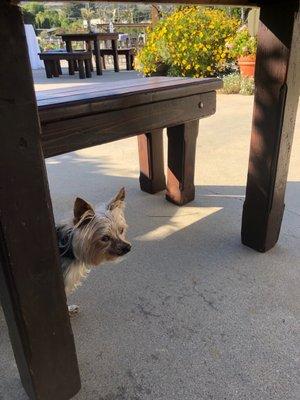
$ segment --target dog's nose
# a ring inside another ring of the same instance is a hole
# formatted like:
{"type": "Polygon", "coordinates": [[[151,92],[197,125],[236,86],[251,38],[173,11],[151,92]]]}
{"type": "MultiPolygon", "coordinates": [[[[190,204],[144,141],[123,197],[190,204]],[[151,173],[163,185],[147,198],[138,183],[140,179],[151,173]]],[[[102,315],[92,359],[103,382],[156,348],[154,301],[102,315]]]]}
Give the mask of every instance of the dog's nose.
{"type": "Polygon", "coordinates": [[[131,249],[131,245],[128,243],[126,243],[122,248],[122,254],[127,254],[131,249]]]}

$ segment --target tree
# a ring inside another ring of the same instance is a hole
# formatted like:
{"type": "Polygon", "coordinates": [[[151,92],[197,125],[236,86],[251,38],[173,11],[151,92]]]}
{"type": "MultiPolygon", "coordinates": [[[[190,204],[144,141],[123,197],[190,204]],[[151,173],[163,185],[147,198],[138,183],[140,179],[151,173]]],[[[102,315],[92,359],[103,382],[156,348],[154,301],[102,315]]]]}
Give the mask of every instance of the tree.
{"type": "Polygon", "coordinates": [[[30,2],[23,5],[22,6],[22,12],[25,25],[26,24],[36,25],[35,21],[36,15],[40,12],[44,12],[45,8],[44,9],[44,5],[35,3],[34,2],[30,2]]]}
{"type": "Polygon", "coordinates": [[[30,2],[23,5],[22,6],[23,9],[30,13],[34,15],[34,16],[40,12],[44,12],[45,8],[43,4],[41,4],[33,2],[30,2]]]}
{"type": "Polygon", "coordinates": [[[95,11],[88,7],[86,8],[82,8],[81,11],[81,17],[85,20],[87,21],[87,26],[89,31],[91,32],[91,21],[94,17],[95,15],[95,11]]]}
{"type": "Polygon", "coordinates": [[[61,25],[61,21],[59,13],[55,10],[52,10],[48,9],[43,12],[39,12],[36,16],[35,19],[36,25],[38,28],[45,29],[49,29],[55,27],[60,27],[61,25]]]}
{"type": "Polygon", "coordinates": [[[81,18],[81,10],[85,7],[85,3],[82,3],[79,2],[75,3],[70,3],[63,6],[62,9],[66,17],[70,19],[76,19],[81,18]]]}
{"type": "Polygon", "coordinates": [[[26,24],[35,25],[35,15],[25,9],[22,10],[22,11],[24,23],[26,24]]]}

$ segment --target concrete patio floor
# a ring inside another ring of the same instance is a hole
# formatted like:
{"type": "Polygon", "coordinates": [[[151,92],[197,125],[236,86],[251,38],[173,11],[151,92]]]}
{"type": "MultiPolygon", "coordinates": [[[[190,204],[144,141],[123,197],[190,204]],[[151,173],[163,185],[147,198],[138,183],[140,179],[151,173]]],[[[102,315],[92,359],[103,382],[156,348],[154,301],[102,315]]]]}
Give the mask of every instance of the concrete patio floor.
{"type": "MultiPolygon", "coordinates": [[[[181,209],[165,201],[164,194],[150,195],[140,192],[138,180],[139,171],[136,137],[48,159],[47,168],[56,220],[69,215],[75,196],[81,196],[94,204],[108,200],[123,185],[127,191],[127,218],[129,225],[128,238],[132,241],[133,249],[122,263],[104,266],[91,272],[87,280],[68,301],[80,305],[81,312],[72,322],[82,380],[82,390],[74,399],[85,400],[298,400],[300,396],[300,244],[300,111],[297,122],[286,197],[286,207],[280,239],[276,247],[264,255],[241,245],[240,230],[246,180],[253,96],[217,95],[217,114],[200,122],[195,180],[196,186],[196,200],[181,209]]],[[[25,400],[9,341],[3,315],[0,311],[0,400],[25,400]]],[[[39,89],[59,84],[88,83],[67,76],[50,82],[39,72],[34,75],[39,89]]],[[[135,77],[135,72],[107,73],[90,81],[121,79],[135,77]]]]}

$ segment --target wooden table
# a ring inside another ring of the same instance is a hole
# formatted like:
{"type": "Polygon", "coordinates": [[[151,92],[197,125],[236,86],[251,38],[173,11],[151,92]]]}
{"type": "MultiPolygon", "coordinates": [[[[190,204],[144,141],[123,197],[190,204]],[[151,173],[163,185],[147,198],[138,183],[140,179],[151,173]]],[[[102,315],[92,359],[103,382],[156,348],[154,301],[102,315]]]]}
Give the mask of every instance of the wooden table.
{"type": "Polygon", "coordinates": [[[92,50],[92,42],[94,46],[94,51],[96,63],[96,67],[97,75],[102,75],[101,59],[100,54],[100,41],[110,41],[111,43],[113,53],[114,67],[115,72],[119,72],[119,64],[117,48],[118,33],[69,33],[67,34],[59,35],[66,44],[66,49],[69,53],[73,51],[72,42],[77,42],[82,41],[86,43],[87,50],[92,50]]]}
{"type": "MultiPolygon", "coordinates": [[[[117,109],[106,108],[108,119],[104,119],[104,102],[91,101],[89,92],[78,104],[70,102],[70,121],[50,111],[56,104],[43,104],[40,97],[38,111],[27,50],[21,11],[14,1],[5,0],[0,3],[0,51],[1,55],[0,72],[0,163],[0,294],[14,352],[22,382],[31,399],[56,400],[68,400],[81,388],[73,337],[67,312],[66,301],[59,262],[53,214],[43,156],[98,143],[110,134],[120,135],[122,120],[127,133],[127,111],[115,120],[117,109]],[[81,108],[83,113],[78,117],[87,130],[87,135],[77,134],[72,106],[81,108]],[[60,125],[60,118],[67,133],[63,140],[55,133],[60,125]],[[98,134],[94,125],[90,124],[92,112],[98,118],[103,111],[103,119],[97,120],[98,134]],[[85,118],[90,121],[85,126],[85,118]]],[[[253,6],[258,4],[261,8],[256,70],[256,84],[248,176],[242,223],[242,243],[263,253],[273,247],[277,242],[284,210],[284,197],[298,101],[300,81],[299,46],[300,37],[299,0],[213,0],[181,0],[183,2],[253,6]]],[[[158,181],[151,167],[161,145],[152,141],[160,136],[155,123],[147,125],[139,118],[141,131],[145,126],[152,131],[140,144],[141,152],[147,154],[142,163],[145,174],[145,185],[149,182],[148,191],[156,190],[151,184],[158,181]]],[[[168,135],[173,141],[170,148],[178,150],[178,161],[173,157],[174,165],[168,166],[178,172],[183,163],[182,150],[186,138],[195,136],[196,126],[188,121],[188,129],[176,128],[168,135]]],[[[170,124],[184,105],[177,97],[180,107],[169,111],[165,123],[170,124]]],[[[155,98],[156,90],[144,95],[140,93],[139,98],[155,98]]],[[[151,117],[151,107],[144,102],[140,107],[147,107],[151,117]]],[[[109,98],[116,108],[116,99],[109,98]]],[[[197,119],[200,114],[189,116],[197,119]]],[[[143,117],[148,120],[149,114],[143,117]]]]}

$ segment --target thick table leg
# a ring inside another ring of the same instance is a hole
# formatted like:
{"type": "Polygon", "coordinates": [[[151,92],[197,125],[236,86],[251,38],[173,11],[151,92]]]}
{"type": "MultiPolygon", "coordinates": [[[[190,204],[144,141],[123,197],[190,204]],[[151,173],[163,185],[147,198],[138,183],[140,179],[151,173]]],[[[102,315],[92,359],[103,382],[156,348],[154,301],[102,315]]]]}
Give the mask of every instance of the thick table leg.
{"type": "Polygon", "coordinates": [[[84,60],[85,68],[86,77],[89,78],[93,77],[92,76],[91,71],[92,58],[91,60],[84,60]]]}
{"type": "Polygon", "coordinates": [[[193,200],[195,196],[194,177],[196,143],[198,132],[199,121],[195,120],[184,124],[169,128],[167,129],[168,139],[168,165],[167,188],[166,199],[173,203],[181,206],[193,200]]]}
{"type": "Polygon", "coordinates": [[[114,68],[115,72],[119,72],[119,63],[117,47],[117,40],[113,40],[111,41],[112,43],[113,56],[114,64],[114,68]]]}
{"type": "Polygon", "coordinates": [[[45,166],[40,141],[41,135],[31,72],[21,11],[18,6],[4,2],[0,2],[0,60],[0,85],[1,89],[0,110],[0,250],[0,296],[8,327],[13,350],[23,385],[30,399],[57,400],[68,400],[80,390],[80,381],[72,331],[69,320],[57,247],[57,242],[45,166]]]}
{"type": "Polygon", "coordinates": [[[87,41],[85,42],[86,46],[86,51],[89,51],[92,55],[90,66],[90,70],[93,71],[93,52],[92,43],[91,41],[87,41]]]}
{"type": "Polygon", "coordinates": [[[52,74],[51,61],[47,60],[44,60],[45,71],[46,73],[47,78],[52,78],[53,76],[52,74]]]}
{"type": "Polygon", "coordinates": [[[60,60],[58,60],[57,63],[57,67],[59,75],[62,75],[62,70],[60,62],[60,60]]]}
{"type": "Polygon", "coordinates": [[[140,186],[143,191],[153,194],[165,189],[166,185],[165,180],[164,170],[163,151],[163,130],[159,129],[150,133],[144,134],[138,136],[138,142],[140,166],[140,186]]]}
{"type": "Polygon", "coordinates": [[[102,54],[101,58],[103,69],[107,69],[106,68],[105,56],[103,55],[102,54]]]}
{"type": "MultiPolygon", "coordinates": [[[[74,75],[75,73],[75,69],[74,60],[69,60],[68,63],[69,75],[74,75]]],[[[73,51],[72,46],[72,42],[68,40],[66,40],[66,48],[67,52],[71,52],[73,51]]]]}
{"type": "Polygon", "coordinates": [[[81,59],[77,60],[78,62],[79,74],[79,78],[81,79],[85,79],[86,75],[85,74],[84,61],[81,59]]]}
{"type": "Polygon", "coordinates": [[[242,242],[246,245],[262,252],[266,251],[274,246],[278,240],[284,209],[284,199],[293,134],[299,94],[300,76],[299,50],[300,34],[300,26],[299,13],[295,12],[299,5],[298,0],[287,5],[263,5],[261,9],[256,68],[256,88],[248,176],[246,195],[244,206],[242,228],[242,242]]]}
{"type": "Polygon", "coordinates": [[[95,40],[94,43],[94,47],[95,57],[96,67],[97,75],[102,75],[101,59],[100,54],[100,45],[98,40],[95,40]]]}
{"type": "Polygon", "coordinates": [[[126,62],[126,70],[130,70],[132,69],[131,64],[131,55],[128,53],[125,54],[126,62]]]}
{"type": "Polygon", "coordinates": [[[59,77],[59,71],[57,63],[57,61],[51,61],[51,65],[52,75],[55,77],[59,77]]]}
{"type": "Polygon", "coordinates": [[[130,56],[130,70],[134,70],[134,56],[132,53],[130,56]]]}

